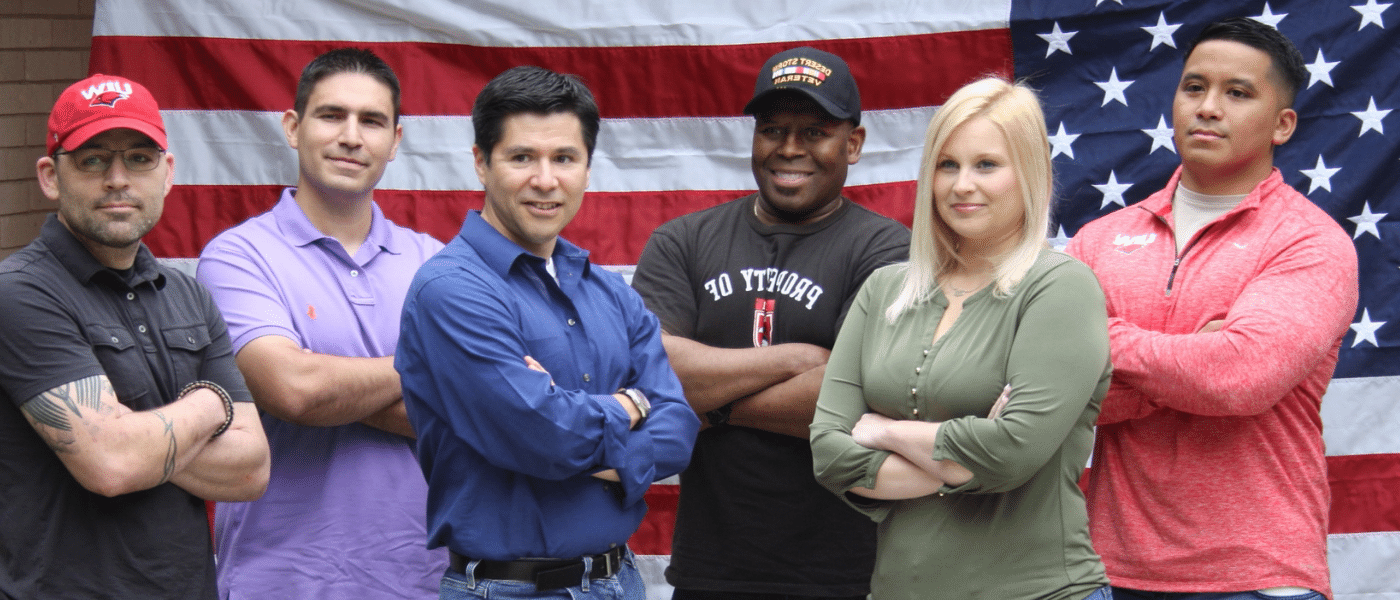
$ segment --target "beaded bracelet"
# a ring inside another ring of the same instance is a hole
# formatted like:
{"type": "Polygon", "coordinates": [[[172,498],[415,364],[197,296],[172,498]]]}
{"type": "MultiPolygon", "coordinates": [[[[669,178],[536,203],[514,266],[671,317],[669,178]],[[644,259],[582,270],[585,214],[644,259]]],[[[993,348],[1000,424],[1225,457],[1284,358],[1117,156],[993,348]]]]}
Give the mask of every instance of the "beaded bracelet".
{"type": "Polygon", "coordinates": [[[211,390],[221,398],[226,414],[224,422],[213,434],[210,438],[217,437],[226,431],[230,426],[234,416],[234,406],[231,396],[220,386],[216,383],[204,380],[198,380],[189,384],[182,389],[179,396],[182,397],[195,390],[201,388],[211,390]]]}

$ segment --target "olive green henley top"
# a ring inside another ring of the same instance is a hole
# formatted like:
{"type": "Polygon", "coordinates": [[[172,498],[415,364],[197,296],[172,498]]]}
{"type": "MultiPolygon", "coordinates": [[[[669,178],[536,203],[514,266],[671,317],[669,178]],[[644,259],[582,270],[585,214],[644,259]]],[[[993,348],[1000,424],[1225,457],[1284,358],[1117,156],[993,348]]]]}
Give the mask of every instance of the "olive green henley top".
{"type": "Polygon", "coordinates": [[[908,264],[885,267],[872,274],[856,297],[831,354],[811,430],[816,476],[820,483],[879,523],[878,551],[871,596],[874,600],[914,598],[1078,599],[1109,583],[1099,558],[1090,545],[1084,498],[1077,484],[1092,448],[1093,426],[1111,376],[1104,296],[1090,268],[1062,253],[1046,249],[1009,297],[996,298],[990,285],[968,297],[956,322],[935,343],[932,338],[948,302],[940,292],[890,323],[884,313],[898,295],[908,264]],[[849,433],[862,414],[872,410],[893,418],[941,422],[933,458],[953,460],[973,472],[971,481],[925,497],[898,501],[874,501],[848,493],[852,487],[872,487],[887,453],[856,445],[849,433]],[[984,418],[1007,383],[1012,386],[1012,398],[997,419],[984,418]]]}

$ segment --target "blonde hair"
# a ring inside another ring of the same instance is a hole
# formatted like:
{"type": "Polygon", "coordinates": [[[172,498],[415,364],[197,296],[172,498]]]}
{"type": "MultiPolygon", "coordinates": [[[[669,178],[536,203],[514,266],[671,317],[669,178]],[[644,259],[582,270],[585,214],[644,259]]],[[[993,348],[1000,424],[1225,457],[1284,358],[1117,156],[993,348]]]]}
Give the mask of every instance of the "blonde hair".
{"type": "Polygon", "coordinates": [[[1011,251],[993,260],[997,263],[993,281],[995,296],[1008,296],[1034,263],[1041,249],[1045,247],[1050,221],[1049,214],[1053,183],[1051,154],[1044,117],[1037,94],[1027,86],[991,76],[968,84],[956,91],[936,112],[927,129],[917,184],[909,262],[905,266],[905,279],[900,293],[886,311],[886,318],[892,322],[905,311],[928,300],[937,290],[939,281],[966,260],[958,254],[955,234],[938,214],[934,203],[933,178],[939,156],[955,128],[970,120],[984,116],[1004,134],[1008,145],[1010,166],[1014,169],[1024,205],[1024,216],[1018,242],[1011,251]]]}

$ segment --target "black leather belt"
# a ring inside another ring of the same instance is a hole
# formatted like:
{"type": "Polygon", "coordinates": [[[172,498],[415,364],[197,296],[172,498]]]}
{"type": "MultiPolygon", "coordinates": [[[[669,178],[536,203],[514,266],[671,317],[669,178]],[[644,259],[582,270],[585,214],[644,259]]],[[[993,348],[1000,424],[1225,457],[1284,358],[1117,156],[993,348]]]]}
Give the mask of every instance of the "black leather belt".
{"type": "MultiPolygon", "coordinates": [[[[544,559],[528,559],[509,561],[482,560],[477,564],[473,576],[479,579],[490,579],[509,580],[535,583],[537,590],[551,590],[579,585],[583,581],[584,567],[583,557],[573,559],[562,560],[544,559]]],[[[595,579],[611,577],[619,571],[624,548],[615,548],[603,554],[589,556],[592,560],[592,570],[588,578],[595,579]]],[[[451,570],[464,574],[472,559],[450,551],[451,570]]]]}

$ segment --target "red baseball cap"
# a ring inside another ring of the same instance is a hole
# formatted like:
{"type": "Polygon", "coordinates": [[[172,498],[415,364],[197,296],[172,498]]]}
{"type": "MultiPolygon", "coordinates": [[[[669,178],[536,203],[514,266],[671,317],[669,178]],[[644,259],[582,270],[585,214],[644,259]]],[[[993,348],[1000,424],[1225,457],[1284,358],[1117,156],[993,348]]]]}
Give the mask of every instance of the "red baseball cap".
{"type": "Polygon", "coordinates": [[[127,128],[147,135],[163,150],[167,148],[167,138],[159,108],[152,94],[142,85],[125,78],[100,74],[95,74],[68,87],[57,99],[48,121],[47,152],[50,156],[59,148],[70,150],[80,146],[94,136],[110,129],[127,128]]]}

